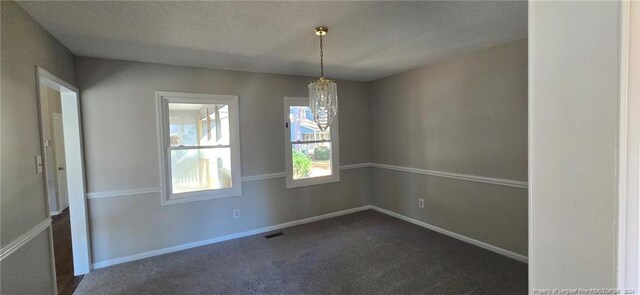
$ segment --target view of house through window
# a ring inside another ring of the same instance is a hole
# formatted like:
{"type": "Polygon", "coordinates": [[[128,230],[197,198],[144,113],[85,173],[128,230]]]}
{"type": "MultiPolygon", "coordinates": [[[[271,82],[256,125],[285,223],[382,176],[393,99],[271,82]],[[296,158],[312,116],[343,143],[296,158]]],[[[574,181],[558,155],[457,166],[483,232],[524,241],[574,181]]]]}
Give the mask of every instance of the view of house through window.
{"type": "Polygon", "coordinates": [[[290,97],[285,97],[284,102],[285,135],[286,159],[286,179],[288,188],[320,184],[339,181],[339,163],[338,120],[336,119],[328,129],[322,131],[314,121],[308,98],[290,97]]]}
{"type": "Polygon", "coordinates": [[[232,187],[231,166],[231,155],[229,127],[229,105],[219,104],[174,103],[168,103],[169,113],[169,131],[171,182],[172,194],[204,190],[227,188],[232,187]]]}
{"type": "Polygon", "coordinates": [[[289,110],[290,132],[292,148],[293,179],[301,179],[332,175],[331,146],[331,137],[330,130],[321,131],[313,120],[311,109],[307,106],[290,106],[289,110]]]}

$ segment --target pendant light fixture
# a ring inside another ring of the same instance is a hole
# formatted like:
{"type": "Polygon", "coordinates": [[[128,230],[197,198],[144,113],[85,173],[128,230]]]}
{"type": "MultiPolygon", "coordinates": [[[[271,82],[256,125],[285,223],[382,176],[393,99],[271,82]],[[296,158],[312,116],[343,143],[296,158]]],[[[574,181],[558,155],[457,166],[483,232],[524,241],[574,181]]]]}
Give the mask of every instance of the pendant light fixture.
{"type": "Polygon", "coordinates": [[[308,86],[309,92],[310,108],[312,112],[314,120],[320,130],[327,130],[332,123],[338,111],[337,83],[333,80],[327,79],[324,76],[323,61],[323,36],[327,34],[328,30],[326,27],[315,27],[315,33],[320,39],[320,79],[311,82],[308,86]]]}

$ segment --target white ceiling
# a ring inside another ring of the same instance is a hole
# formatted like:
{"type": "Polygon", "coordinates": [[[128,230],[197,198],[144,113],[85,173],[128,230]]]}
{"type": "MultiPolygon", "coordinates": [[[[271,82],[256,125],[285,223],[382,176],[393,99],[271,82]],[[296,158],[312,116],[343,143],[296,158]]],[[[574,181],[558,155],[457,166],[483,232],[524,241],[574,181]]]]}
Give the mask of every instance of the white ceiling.
{"type": "Polygon", "coordinates": [[[76,55],[244,71],[314,76],[319,74],[318,40],[312,31],[316,25],[325,25],[330,28],[325,40],[325,75],[332,78],[368,81],[398,73],[437,61],[448,55],[484,48],[527,37],[527,1],[511,2],[487,1],[457,2],[327,2],[308,1],[286,2],[38,2],[18,2],[41,24],[76,55]]]}

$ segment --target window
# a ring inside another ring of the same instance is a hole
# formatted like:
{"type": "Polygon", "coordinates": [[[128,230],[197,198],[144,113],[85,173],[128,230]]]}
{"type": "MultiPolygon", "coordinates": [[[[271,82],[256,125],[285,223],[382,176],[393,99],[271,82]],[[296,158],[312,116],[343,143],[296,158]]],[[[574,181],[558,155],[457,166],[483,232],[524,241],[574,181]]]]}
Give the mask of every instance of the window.
{"type": "Polygon", "coordinates": [[[162,204],[168,204],[224,197],[237,196],[242,194],[241,188],[238,110],[238,97],[227,95],[197,94],[164,92],[156,92],[158,113],[158,128],[160,144],[161,166],[161,182],[163,189],[162,204]]]}
{"type": "Polygon", "coordinates": [[[288,188],[339,181],[338,132],[338,122],[337,117],[328,130],[323,131],[319,129],[313,119],[308,98],[297,98],[285,97],[284,107],[285,123],[286,175],[288,188]]]}

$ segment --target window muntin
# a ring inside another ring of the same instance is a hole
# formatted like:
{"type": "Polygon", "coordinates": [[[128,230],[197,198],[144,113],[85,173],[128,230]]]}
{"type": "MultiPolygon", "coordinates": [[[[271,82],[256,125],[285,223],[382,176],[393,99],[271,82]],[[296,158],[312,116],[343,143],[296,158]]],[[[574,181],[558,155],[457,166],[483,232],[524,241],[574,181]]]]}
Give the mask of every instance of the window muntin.
{"type": "Polygon", "coordinates": [[[287,187],[293,187],[339,181],[339,175],[337,143],[337,129],[338,123],[336,122],[327,130],[321,131],[315,123],[306,98],[285,98],[285,116],[287,121],[285,126],[288,130],[286,133],[285,140],[287,151],[287,187]]]}
{"type": "Polygon", "coordinates": [[[160,118],[160,129],[163,176],[163,204],[241,195],[238,124],[237,101],[237,96],[157,92],[160,118]]]}

